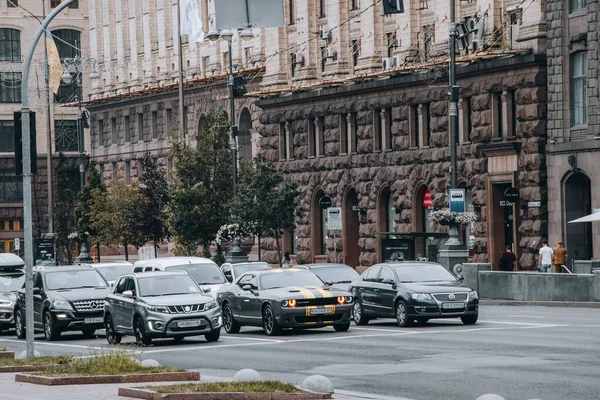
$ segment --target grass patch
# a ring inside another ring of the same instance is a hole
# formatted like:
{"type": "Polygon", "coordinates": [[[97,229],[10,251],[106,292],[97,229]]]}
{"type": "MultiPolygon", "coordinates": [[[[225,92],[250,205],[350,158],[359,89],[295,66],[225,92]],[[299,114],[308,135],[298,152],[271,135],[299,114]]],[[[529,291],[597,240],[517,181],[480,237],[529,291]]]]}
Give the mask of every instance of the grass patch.
{"type": "Polygon", "coordinates": [[[27,366],[31,365],[35,366],[46,365],[56,365],[58,366],[67,364],[72,361],[72,356],[64,355],[58,356],[45,356],[30,358],[22,359],[0,358],[0,366],[27,366]]]}
{"type": "Polygon", "coordinates": [[[35,374],[38,375],[52,377],[73,377],[88,376],[111,375],[120,375],[144,373],[179,372],[186,371],[183,369],[173,368],[161,366],[157,367],[143,367],[134,355],[126,352],[116,352],[114,353],[104,353],[85,359],[73,359],[70,363],[59,365],[55,365],[43,371],[35,374]]]}
{"type": "Polygon", "coordinates": [[[233,392],[256,393],[294,393],[299,391],[294,385],[277,381],[257,381],[253,382],[210,382],[195,384],[181,384],[161,386],[153,386],[143,387],[142,389],[155,391],[163,394],[178,393],[198,393],[233,392]]]}

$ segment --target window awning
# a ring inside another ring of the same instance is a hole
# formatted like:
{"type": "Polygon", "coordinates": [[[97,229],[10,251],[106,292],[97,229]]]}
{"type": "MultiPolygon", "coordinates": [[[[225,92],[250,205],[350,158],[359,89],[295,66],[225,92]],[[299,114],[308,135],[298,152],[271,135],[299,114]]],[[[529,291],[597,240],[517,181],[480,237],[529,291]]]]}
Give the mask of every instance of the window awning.
{"type": "Polygon", "coordinates": [[[589,215],[578,218],[574,220],[567,222],[570,223],[582,223],[589,222],[600,221],[600,212],[596,212],[589,215]]]}

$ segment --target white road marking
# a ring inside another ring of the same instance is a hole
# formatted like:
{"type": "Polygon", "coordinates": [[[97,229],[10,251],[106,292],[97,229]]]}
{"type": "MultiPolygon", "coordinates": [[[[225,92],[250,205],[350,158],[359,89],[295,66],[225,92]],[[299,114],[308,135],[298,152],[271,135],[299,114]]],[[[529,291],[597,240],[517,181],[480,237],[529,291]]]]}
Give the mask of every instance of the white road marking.
{"type": "MultiPolygon", "coordinates": [[[[114,350],[110,347],[98,347],[81,345],[67,344],[56,343],[40,342],[35,341],[35,346],[42,345],[42,346],[59,347],[69,347],[86,349],[95,350],[114,350]]],[[[5,339],[0,339],[0,341],[16,343],[25,344],[25,341],[21,340],[5,339]]]]}
{"type": "Polygon", "coordinates": [[[373,394],[369,393],[369,394],[366,393],[351,391],[334,389],[334,393],[339,395],[356,397],[361,398],[376,400],[415,400],[410,398],[402,397],[398,397],[382,395],[373,394]]]}
{"type": "Polygon", "coordinates": [[[541,319],[545,319],[545,317],[544,316],[534,315],[506,315],[503,317],[514,318],[524,318],[541,319]]]}
{"type": "Polygon", "coordinates": [[[259,341],[270,342],[281,342],[285,340],[282,340],[273,339],[261,338],[255,338],[243,336],[239,336],[234,334],[229,334],[226,336],[221,336],[221,339],[226,339],[247,340],[259,341]]]}

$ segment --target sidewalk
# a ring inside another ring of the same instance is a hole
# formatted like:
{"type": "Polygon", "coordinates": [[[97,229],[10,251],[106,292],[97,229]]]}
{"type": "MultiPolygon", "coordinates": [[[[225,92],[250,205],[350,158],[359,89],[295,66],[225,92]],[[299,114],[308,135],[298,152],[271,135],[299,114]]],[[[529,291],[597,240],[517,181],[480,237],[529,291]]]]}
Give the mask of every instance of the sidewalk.
{"type": "MultiPolygon", "coordinates": [[[[0,385],[1,391],[0,398],[3,400],[19,400],[26,399],[49,400],[85,400],[89,399],[100,400],[129,399],[126,397],[121,397],[117,395],[119,387],[133,387],[174,384],[179,382],[123,384],[105,384],[83,385],[53,386],[47,386],[16,382],[14,373],[2,373],[0,376],[0,385]]],[[[351,396],[347,394],[334,394],[332,399],[343,400],[374,400],[378,397],[371,398],[351,396]]],[[[211,379],[201,378],[205,382],[211,379]]],[[[381,400],[385,397],[379,397],[381,400]]]]}

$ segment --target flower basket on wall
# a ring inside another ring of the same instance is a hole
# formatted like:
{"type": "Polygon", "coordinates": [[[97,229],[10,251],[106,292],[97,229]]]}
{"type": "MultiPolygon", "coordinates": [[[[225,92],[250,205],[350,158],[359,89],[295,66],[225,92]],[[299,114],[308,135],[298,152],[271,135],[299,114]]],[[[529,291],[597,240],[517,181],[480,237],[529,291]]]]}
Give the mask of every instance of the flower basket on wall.
{"type": "Polygon", "coordinates": [[[443,226],[447,226],[453,223],[463,228],[469,226],[473,223],[477,221],[477,214],[474,212],[467,212],[461,213],[451,212],[448,210],[437,210],[429,213],[429,217],[432,222],[443,226]]]}

